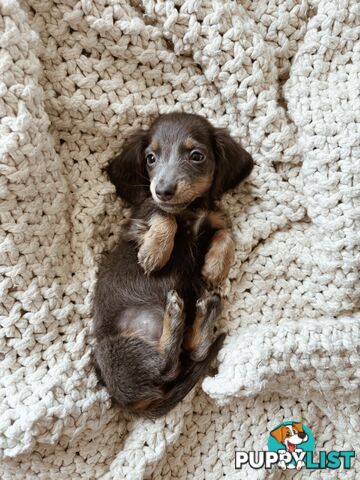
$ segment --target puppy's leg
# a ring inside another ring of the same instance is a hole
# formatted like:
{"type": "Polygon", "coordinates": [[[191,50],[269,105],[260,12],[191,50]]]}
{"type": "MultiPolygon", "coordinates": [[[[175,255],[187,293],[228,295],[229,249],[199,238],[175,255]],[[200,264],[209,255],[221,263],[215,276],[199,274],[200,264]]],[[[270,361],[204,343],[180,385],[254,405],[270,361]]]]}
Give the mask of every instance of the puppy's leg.
{"type": "Polygon", "coordinates": [[[234,260],[235,248],[235,244],[230,230],[223,215],[219,212],[209,212],[207,219],[211,228],[216,230],[211,241],[209,249],[205,257],[205,260],[202,271],[202,275],[207,284],[213,287],[215,287],[222,283],[226,278],[234,260]]]}
{"type": "Polygon", "coordinates": [[[175,290],[171,290],[167,296],[167,301],[163,321],[163,330],[159,341],[159,345],[158,349],[164,358],[164,379],[169,380],[175,378],[178,373],[179,367],[179,358],[184,332],[184,321],[185,317],[184,312],[184,303],[175,290]]]}
{"type": "Polygon", "coordinates": [[[171,255],[173,249],[175,236],[177,229],[177,225],[175,216],[158,213],[154,213],[149,222],[149,228],[143,236],[143,240],[139,249],[138,256],[139,263],[147,274],[160,269],[167,263],[171,255]]]}
{"type": "Polygon", "coordinates": [[[185,350],[191,351],[190,358],[195,361],[201,361],[205,359],[213,340],[214,323],[220,312],[221,308],[221,300],[219,295],[215,293],[210,293],[206,291],[202,297],[196,302],[196,316],[193,324],[186,332],[183,345],[185,350]]]}

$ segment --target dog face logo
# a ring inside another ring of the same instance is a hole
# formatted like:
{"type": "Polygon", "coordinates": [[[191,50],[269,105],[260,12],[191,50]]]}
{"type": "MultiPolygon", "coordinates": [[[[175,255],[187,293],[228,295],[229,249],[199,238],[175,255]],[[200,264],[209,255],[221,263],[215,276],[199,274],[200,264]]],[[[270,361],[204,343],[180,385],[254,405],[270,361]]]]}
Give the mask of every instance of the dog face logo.
{"type": "Polygon", "coordinates": [[[299,471],[303,468],[313,470],[320,470],[329,469],[333,470],[341,468],[347,470],[352,467],[352,461],[357,457],[354,450],[339,451],[331,450],[333,451],[320,450],[315,456],[315,441],[312,432],[307,426],[300,422],[296,421],[284,421],[271,430],[268,439],[268,449],[259,451],[253,450],[235,450],[235,469],[241,469],[245,466],[258,470],[262,468],[269,470],[277,467],[283,470],[290,469],[295,469],[299,471]]]}
{"type": "Polygon", "coordinates": [[[278,442],[283,444],[286,448],[286,450],[292,453],[300,444],[305,442],[308,440],[308,436],[303,430],[302,423],[293,423],[289,425],[283,425],[270,432],[270,433],[278,442]]]}
{"type": "Polygon", "coordinates": [[[314,450],[315,444],[311,431],[300,422],[292,421],[287,421],[279,425],[270,432],[269,441],[268,443],[269,451],[277,451],[280,455],[280,460],[277,465],[283,470],[288,469],[294,469],[301,470],[301,468],[305,466],[304,459],[305,461],[306,452],[314,450]]]}

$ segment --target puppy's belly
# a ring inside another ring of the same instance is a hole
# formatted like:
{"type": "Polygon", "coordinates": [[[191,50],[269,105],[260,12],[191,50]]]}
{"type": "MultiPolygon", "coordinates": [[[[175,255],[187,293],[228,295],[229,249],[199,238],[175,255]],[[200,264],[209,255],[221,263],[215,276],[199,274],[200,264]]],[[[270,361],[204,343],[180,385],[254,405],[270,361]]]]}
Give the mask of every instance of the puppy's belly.
{"type": "Polygon", "coordinates": [[[149,340],[157,341],[161,337],[163,326],[163,318],[164,312],[160,309],[152,308],[141,306],[132,306],[126,308],[118,315],[116,320],[119,333],[127,335],[137,334],[149,340]]]}

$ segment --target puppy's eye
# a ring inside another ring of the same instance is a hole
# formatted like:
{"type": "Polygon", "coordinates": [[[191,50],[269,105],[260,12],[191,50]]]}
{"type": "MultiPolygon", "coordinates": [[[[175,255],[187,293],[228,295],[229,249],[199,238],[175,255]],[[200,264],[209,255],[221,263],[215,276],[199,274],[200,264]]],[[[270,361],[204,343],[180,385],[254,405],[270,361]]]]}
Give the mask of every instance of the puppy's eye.
{"type": "Polygon", "coordinates": [[[151,166],[155,164],[156,160],[156,158],[154,154],[150,153],[146,155],[146,161],[148,166],[151,166]]]}
{"type": "Polygon", "coordinates": [[[201,152],[197,150],[193,150],[190,155],[190,160],[195,163],[199,163],[203,161],[204,160],[204,156],[201,152]]]}

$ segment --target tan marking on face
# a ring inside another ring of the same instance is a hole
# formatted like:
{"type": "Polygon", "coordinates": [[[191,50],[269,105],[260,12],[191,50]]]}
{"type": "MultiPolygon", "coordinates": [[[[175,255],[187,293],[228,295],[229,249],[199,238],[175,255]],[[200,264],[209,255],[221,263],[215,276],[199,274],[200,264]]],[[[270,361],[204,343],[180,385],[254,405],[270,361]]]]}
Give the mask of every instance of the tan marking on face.
{"type": "MultiPolygon", "coordinates": [[[[202,176],[193,182],[190,182],[186,180],[180,180],[177,185],[177,188],[175,194],[170,201],[166,202],[167,206],[171,207],[172,204],[183,203],[189,204],[197,198],[202,196],[210,189],[212,182],[213,177],[213,173],[209,173],[202,176]]],[[[152,180],[150,184],[150,190],[153,198],[156,202],[160,202],[158,198],[155,191],[156,181],[152,180]]]]}
{"type": "Polygon", "coordinates": [[[177,229],[177,223],[175,217],[172,215],[166,215],[156,213],[151,218],[149,222],[149,228],[143,237],[143,240],[138,253],[138,262],[147,274],[160,269],[167,263],[171,255],[173,249],[175,236],[177,229]]]}
{"type": "Polygon", "coordinates": [[[232,264],[234,260],[235,246],[230,230],[226,229],[221,229],[216,231],[212,239],[209,250],[206,255],[204,265],[202,271],[202,276],[209,285],[216,286],[222,283],[226,278],[230,270],[232,264]]]}
{"type": "Polygon", "coordinates": [[[185,148],[190,150],[190,149],[194,148],[195,144],[194,140],[190,137],[188,137],[184,142],[184,144],[183,144],[185,148]]]}
{"type": "MultiPolygon", "coordinates": [[[[172,200],[173,203],[189,203],[201,196],[209,190],[212,182],[213,174],[207,174],[192,182],[185,180],[180,180],[178,183],[176,192],[172,200]]],[[[168,203],[171,204],[171,202],[168,203]]]]}
{"type": "Polygon", "coordinates": [[[159,143],[157,139],[153,139],[151,142],[150,146],[153,151],[155,152],[157,151],[159,147],[159,143]]]}

